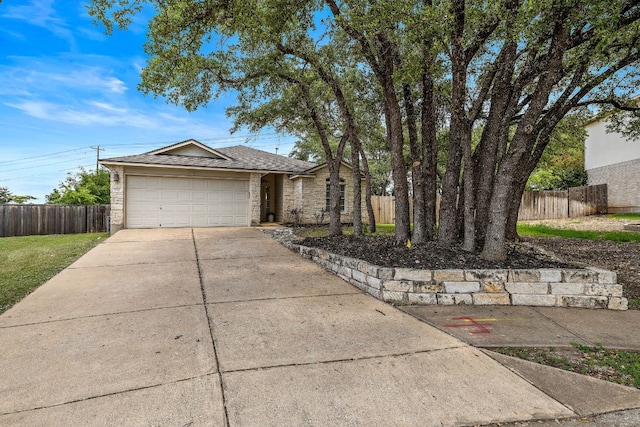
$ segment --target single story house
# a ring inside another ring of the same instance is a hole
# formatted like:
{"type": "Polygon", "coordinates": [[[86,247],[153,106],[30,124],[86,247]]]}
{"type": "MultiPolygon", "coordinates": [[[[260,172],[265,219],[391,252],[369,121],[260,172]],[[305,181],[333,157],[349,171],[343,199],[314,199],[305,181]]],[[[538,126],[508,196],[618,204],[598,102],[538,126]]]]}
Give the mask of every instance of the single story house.
{"type": "MultiPolygon", "coordinates": [[[[314,164],[244,146],[238,146],[214,149],[192,139],[138,155],[101,159],[100,163],[111,171],[111,233],[127,228],[254,226],[264,222],[292,222],[294,212],[298,212],[302,223],[315,223],[320,213],[328,207],[329,170],[327,164],[314,164]]],[[[353,173],[350,165],[343,162],[341,169],[341,191],[342,222],[350,222],[353,203],[353,173]]],[[[363,192],[363,222],[367,219],[363,192]]],[[[328,223],[328,213],[323,220],[328,223]]]]}
{"type": "Polygon", "coordinates": [[[607,121],[606,117],[596,117],[584,125],[588,134],[585,143],[585,167],[588,178],[588,185],[607,184],[608,202],[608,213],[640,213],[640,141],[629,141],[621,134],[607,132],[607,121]]]}

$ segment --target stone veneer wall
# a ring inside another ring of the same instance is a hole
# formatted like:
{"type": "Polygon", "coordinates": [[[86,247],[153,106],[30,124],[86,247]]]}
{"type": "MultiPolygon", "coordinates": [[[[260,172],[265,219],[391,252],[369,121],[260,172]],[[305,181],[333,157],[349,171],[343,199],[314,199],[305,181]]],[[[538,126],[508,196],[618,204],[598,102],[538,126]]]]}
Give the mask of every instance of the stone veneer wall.
{"type": "Polygon", "coordinates": [[[125,175],[123,166],[110,166],[110,202],[111,206],[110,211],[110,234],[113,234],[122,229],[124,225],[124,187],[125,175]],[[118,182],[114,181],[114,179],[116,172],[120,178],[118,182]]]}
{"type": "MultiPolygon", "coordinates": [[[[311,177],[300,177],[295,179],[296,183],[294,205],[287,208],[288,210],[294,207],[303,210],[302,223],[309,224],[317,223],[314,214],[325,209],[326,205],[326,187],[329,176],[329,171],[328,167],[324,167],[315,172],[315,176],[311,177]]],[[[353,174],[352,170],[344,165],[341,165],[340,176],[344,181],[345,187],[345,210],[341,214],[341,222],[346,223],[353,221],[353,202],[354,198],[353,189],[353,174]]],[[[366,208],[365,188],[363,180],[361,194],[361,214],[363,222],[368,222],[368,214],[366,208]]],[[[324,223],[329,223],[329,214],[326,213],[324,223]]]]}
{"type": "Polygon", "coordinates": [[[356,259],[333,254],[321,249],[302,246],[291,242],[283,242],[287,247],[314,261],[346,281],[375,297],[388,302],[429,305],[494,305],[571,307],[627,310],[627,299],[622,296],[622,286],[616,283],[617,277],[615,272],[596,268],[574,269],[438,270],[429,270],[381,267],[356,259]]]}
{"type": "Polygon", "coordinates": [[[250,205],[249,209],[250,217],[250,225],[255,226],[260,224],[261,204],[261,180],[262,174],[258,173],[251,173],[249,183],[249,201],[250,205]]]}

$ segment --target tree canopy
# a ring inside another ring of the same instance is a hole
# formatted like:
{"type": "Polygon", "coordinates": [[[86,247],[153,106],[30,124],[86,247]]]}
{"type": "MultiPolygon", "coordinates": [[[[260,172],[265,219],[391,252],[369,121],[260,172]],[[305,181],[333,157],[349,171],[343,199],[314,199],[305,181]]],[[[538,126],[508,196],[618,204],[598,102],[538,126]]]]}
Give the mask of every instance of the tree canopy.
{"type": "Polygon", "coordinates": [[[183,0],[160,2],[153,0],[92,0],[89,12],[111,32],[114,25],[125,28],[146,3],[154,7],[145,48],[150,58],[142,73],[141,90],[193,110],[209,103],[224,91],[238,94],[238,103],[228,111],[238,125],[255,129],[270,126],[297,136],[320,139],[332,176],[332,230],[339,231],[335,222],[338,199],[338,166],[348,143],[354,165],[368,168],[366,144],[372,131],[384,130],[396,205],[396,240],[401,244],[411,237],[415,244],[435,238],[446,244],[457,244],[490,260],[506,258],[506,242],[515,238],[518,207],[528,179],[550,145],[563,118],[593,109],[627,110],[637,120],[637,104],[631,101],[640,85],[640,5],[635,0],[504,0],[493,2],[474,0],[342,0],[249,0],[240,2],[183,0]],[[442,192],[439,224],[435,223],[436,189],[442,192]],[[414,227],[409,224],[409,197],[413,198],[414,227]],[[439,150],[443,134],[447,136],[445,150],[439,150]]]}
{"type": "Polygon", "coordinates": [[[565,118],[554,130],[549,143],[536,167],[530,176],[526,186],[526,190],[560,190],[587,185],[587,174],[585,170],[584,161],[586,131],[583,126],[584,118],[579,116],[565,118]]]}
{"type": "Polygon", "coordinates": [[[27,202],[31,200],[35,200],[37,198],[29,195],[16,195],[11,192],[7,187],[0,187],[0,204],[7,204],[11,203],[22,204],[27,202]]]}
{"type": "Polygon", "coordinates": [[[60,182],[58,187],[52,190],[52,192],[46,196],[47,203],[55,204],[84,205],[110,204],[110,174],[108,170],[101,168],[94,172],[83,170],[74,174],[69,173],[67,177],[64,181],[60,182]]]}

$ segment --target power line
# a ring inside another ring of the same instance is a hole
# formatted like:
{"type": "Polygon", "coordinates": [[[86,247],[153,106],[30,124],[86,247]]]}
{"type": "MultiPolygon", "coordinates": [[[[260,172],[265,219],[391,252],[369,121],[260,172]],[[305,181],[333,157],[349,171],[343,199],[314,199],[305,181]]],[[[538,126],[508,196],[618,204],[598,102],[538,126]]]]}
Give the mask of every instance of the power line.
{"type": "MultiPolygon", "coordinates": [[[[267,134],[229,136],[225,137],[211,138],[192,138],[202,142],[217,142],[222,143],[245,139],[254,140],[252,141],[282,138],[282,135],[275,133],[265,133],[267,134]]],[[[67,150],[14,159],[0,161],[0,165],[6,165],[16,163],[20,163],[44,158],[53,157],[63,154],[88,149],[96,149],[95,146],[84,146],[67,150]]],[[[156,147],[159,145],[169,145],[177,143],[182,141],[173,140],[172,141],[139,142],[127,143],[102,143],[97,146],[101,152],[112,147],[156,147]]]]}
{"type": "MultiPolygon", "coordinates": [[[[45,175],[46,174],[35,174],[33,175],[25,176],[6,179],[0,179],[0,182],[4,182],[13,181],[21,179],[25,179],[30,178],[37,177],[45,175]]],[[[57,172],[65,172],[72,171],[77,169],[88,168],[93,166],[93,164],[88,164],[90,165],[85,165],[79,166],[72,168],[54,171],[57,172]]],[[[49,172],[52,173],[54,172],[49,172]]]]}
{"type": "Polygon", "coordinates": [[[14,169],[4,170],[0,170],[0,173],[4,173],[8,172],[17,171],[28,169],[43,168],[41,167],[51,166],[62,163],[62,162],[66,162],[78,160],[82,160],[86,159],[88,155],[86,153],[85,155],[78,157],[71,158],[62,160],[62,161],[59,160],[53,163],[40,164],[38,165],[22,167],[14,169]]]}
{"type": "Polygon", "coordinates": [[[86,149],[92,147],[87,146],[83,147],[77,148],[58,152],[45,154],[17,159],[6,160],[4,161],[0,161],[0,164],[17,163],[25,161],[30,161],[34,159],[46,157],[57,156],[57,155],[86,149]]]}
{"type": "MultiPolygon", "coordinates": [[[[28,157],[3,161],[0,161],[0,164],[6,164],[17,163],[29,161],[45,161],[52,157],[71,152],[89,149],[96,150],[96,157],[99,158],[100,151],[107,151],[113,147],[156,147],[159,145],[169,145],[184,141],[184,140],[179,141],[149,142],[142,142],[111,144],[102,144],[95,146],[88,146],[28,157]]],[[[269,140],[286,138],[288,136],[277,133],[266,133],[268,134],[247,135],[243,135],[213,138],[191,138],[203,142],[215,142],[222,143],[245,139],[250,141],[249,145],[255,147],[260,147],[273,146],[273,144],[264,141],[269,140]],[[256,143],[258,141],[263,143],[256,143]]],[[[19,177],[14,177],[6,179],[0,179],[0,182],[4,182],[30,178],[47,175],[52,172],[36,174],[19,177]]],[[[0,173],[28,169],[46,167],[60,162],[57,162],[22,168],[2,171],[0,173]]],[[[75,170],[81,168],[87,168],[95,165],[86,165],[57,171],[55,172],[63,172],[75,170]]],[[[85,156],[62,160],[67,161],[80,160],[86,158],[85,156]]],[[[276,145],[280,146],[282,144],[279,140],[276,145]]]]}
{"type": "MultiPolygon", "coordinates": [[[[237,140],[248,139],[267,139],[274,138],[274,135],[279,135],[276,133],[269,133],[265,134],[228,136],[227,137],[209,138],[187,138],[196,140],[200,142],[219,142],[219,143],[237,140]]],[[[142,142],[132,143],[105,143],[100,145],[108,148],[113,147],[152,147],[175,144],[186,140],[182,140],[178,141],[175,140],[171,141],[142,142]]]]}

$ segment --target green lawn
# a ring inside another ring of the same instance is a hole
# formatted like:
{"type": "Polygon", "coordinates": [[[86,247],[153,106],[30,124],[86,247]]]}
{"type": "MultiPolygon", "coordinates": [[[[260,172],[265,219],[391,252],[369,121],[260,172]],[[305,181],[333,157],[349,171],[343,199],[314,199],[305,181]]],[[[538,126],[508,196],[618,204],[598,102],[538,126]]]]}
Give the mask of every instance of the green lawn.
{"type": "Polygon", "coordinates": [[[575,350],[565,352],[551,348],[512,348],[504,347],[491,350],[499,353],[519,358],[533,362],[603,379],[602,372],[606,372],[604,379],[624,385],[633,387],[640,388],[640,352],[608,349],[599,344],[593,347],[572,343],[575,350]],[[566,357],[569,353],[572,357],[566,357]]]}
{"type": "MultiPolygon", "coordinates": [[[[640,233],[622,231],[616,232],[584,231],[555,228],[543,225],[534,225],[518,223],[518,234],[522,236],[535,237],[551,237],[576,238],[594,240],[608,240],[618,242],[640,242],[640,233]]],[[[324,237],[328,235],[328,227],[307,227],[299,234],[303,237],[324,237]]],[[[381,235],[394,236],[395,224],[377,224],[376,235],[381,235]]],[[[615,218],[640,219],[640,214],[622,214],[611,216],[615,218]]],[[[348,235],[352,234],[352,227],[343,227],[344,234],[348,235]]],[[[365,224],[365,233],[367,231],[365,224]]]]}
{"type": "Polygon", "coordinates": [[[616,219],[622,219],[636,221],[640,221],[640,213],[628,213],[626,214],[613,214],[608,217],[610,217],[616,219]]]}
{"type": "Polygon", "coordinates": [[[0,238],[0,291],[0,314],[5,311],[35,289],[69,265],[108,236],[106,233],[36,236],[0,238]]]}
{"type": "Polygon", "coordinates": [[[540,225],[518,224],[518,234],[522,236],[537,237],[551,237],[576,238],[594,240],[608,240],[616,242],[640,242],[640,233],[619,231],[619,232],[585,231],[553,228],[545,225],[540,225]]]}

